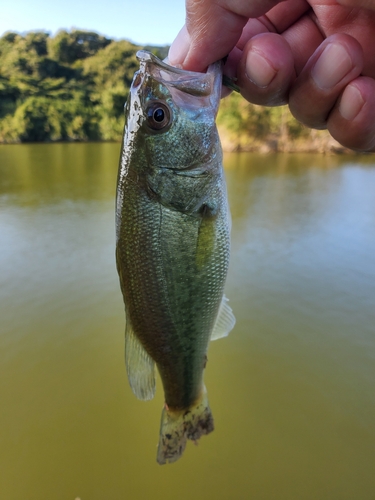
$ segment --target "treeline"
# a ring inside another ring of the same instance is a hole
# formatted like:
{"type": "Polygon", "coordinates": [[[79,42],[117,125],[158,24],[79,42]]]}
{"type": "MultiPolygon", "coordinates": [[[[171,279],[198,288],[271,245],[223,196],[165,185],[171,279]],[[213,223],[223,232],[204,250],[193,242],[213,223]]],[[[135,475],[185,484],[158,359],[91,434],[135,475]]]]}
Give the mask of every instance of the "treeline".
{"type": "MultiPolygon", "coordinates": [[[[134,72],[139,68],[135,54],[140,47],[125,40],[115,41],[94,32],[78,30],[61,30],[54,37],[45,32],[30,32],[23,34],[8,32],[0,38],[0,142],[55,141],[121,140],[124,121],[124,107],[134,72]]],[[[221,102],[218,123],[223,136],[224,149],[257,149],[259,144],[266,144],[269,149],[284,149],[279,146],[311,138],[311,133],[295,121],[285,108],[267,108],[250,105],[238,95],[233,95],[221,102]]],[[[163,59],[167,53],[167,47],[145,47],[163,59]]]]}
{"type": "Polygon", "coordinates": [[[242,96],[233,92],[230,97],[222,100],[220,106],[217,121],[224,151],[231,151],[291,152],[296,151],[323,152],[344,152],[344,148],[331,137],[326,130],[312,130],[299,123],[291,114],[287,106],[269,107],[259,106],[248,103],[242,96]]]}
{"type": "MultiPolygon", "coordinates": [[[[82,140],[117,140],[121,137],[123,125],[123,108],[134,73],[138,66],[135,54],[139,47],[125,40],[115,41],[93,32],[77,30],[69,31],[62,30],[53,37],[44,32],[30,32],[23,35],[10,32],[0,38],[0,142],[82,140]]],[[[160,52],[159,56],[164,57],[163,48],[157,48],[153,51],[160,52]]]]}

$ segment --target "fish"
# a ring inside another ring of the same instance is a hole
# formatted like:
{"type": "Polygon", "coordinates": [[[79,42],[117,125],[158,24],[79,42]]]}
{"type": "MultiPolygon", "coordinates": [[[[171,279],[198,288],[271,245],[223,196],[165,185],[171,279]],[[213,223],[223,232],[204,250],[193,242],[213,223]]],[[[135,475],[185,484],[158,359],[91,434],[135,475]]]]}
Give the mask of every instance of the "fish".
{"type": "Polygon", "coordinates": [[[215,428],[202,375],[206,366],[209,340],[226,336],[235,324],[235,319],[224,293],[230,253],[230,218],[220,142],[215,122],[221,94],[222,65],[220,61],[210,66],[205,73],[192,72],[173,67],[144,49],[136,53],[140,66],[133,79],[125,109],[125,126],[119,164],[116,201],[116,262],[125,308],[125,360],[128,379],[133,393],[141,400],[153,399],[155,391],[155,366],[158,371],[163,385],[165,401],[161,419],[157,460],[159,464],[172,463],[180,458],[189,439],[195,442],[215,428]]]}

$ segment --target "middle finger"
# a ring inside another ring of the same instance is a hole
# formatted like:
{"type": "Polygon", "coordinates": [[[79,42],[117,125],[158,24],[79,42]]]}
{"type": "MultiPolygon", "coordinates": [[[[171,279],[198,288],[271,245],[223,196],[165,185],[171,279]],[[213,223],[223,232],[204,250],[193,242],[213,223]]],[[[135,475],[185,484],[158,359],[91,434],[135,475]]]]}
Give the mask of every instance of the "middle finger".
{"type": "Polygon", "coordinates": [[[323,42],[309,60],[294,83],[289,96],[289,106],[292,113],[299,121],[312,128],[322,129],[326,127],[327,118],[341,93],[347,84],[360,75],[363,67],[363,51],[361,46],[351,35],[337,34],[329,37],[323,42]]]}

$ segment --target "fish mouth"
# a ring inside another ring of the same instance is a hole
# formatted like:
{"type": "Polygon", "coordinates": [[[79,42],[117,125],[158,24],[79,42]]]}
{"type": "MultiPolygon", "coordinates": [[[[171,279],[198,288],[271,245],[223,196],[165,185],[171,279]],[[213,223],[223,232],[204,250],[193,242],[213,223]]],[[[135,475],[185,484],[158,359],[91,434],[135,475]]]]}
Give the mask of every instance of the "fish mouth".
{"type": "Polygon", "coordinates": [[[174,67],[163,61],[149,51],[141,50],[135,54],[140,63],[141,69],[152,76],[157,82],[167,85],[194,96],[209,96],[218,101],[220,97],[222,74],[222,63],[219,61],[209,66],[205,73],[189,71],[174,67]]]}
{"type": "Polygon", "coordinates": [[[136,54],[137,59],[141,62],[152,63],[161,68],[171,73],[174,73],[178,75],[184,75],[189,74],[198,76],[204,74],[197,72],[187,71],[170,65],[160,59],[152,53],[146,50],[139,50],[136,54]]]}

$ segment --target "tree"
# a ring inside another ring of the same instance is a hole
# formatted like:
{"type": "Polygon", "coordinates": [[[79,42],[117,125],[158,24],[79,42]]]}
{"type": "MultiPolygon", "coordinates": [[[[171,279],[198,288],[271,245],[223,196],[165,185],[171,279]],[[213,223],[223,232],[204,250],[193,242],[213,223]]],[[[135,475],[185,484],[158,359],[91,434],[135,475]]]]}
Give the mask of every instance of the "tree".
{"type": "Polygon", "coordinates": [[[50,42],[50,51],[53,58],[62,63],[71,64],[78,60],[85,59],[96,54],[100,50],[104,48],[111,43],[111,40],[94,32],[79,30],[74,30],[70,32],[61,29],[57,34],[50,42]]]}

